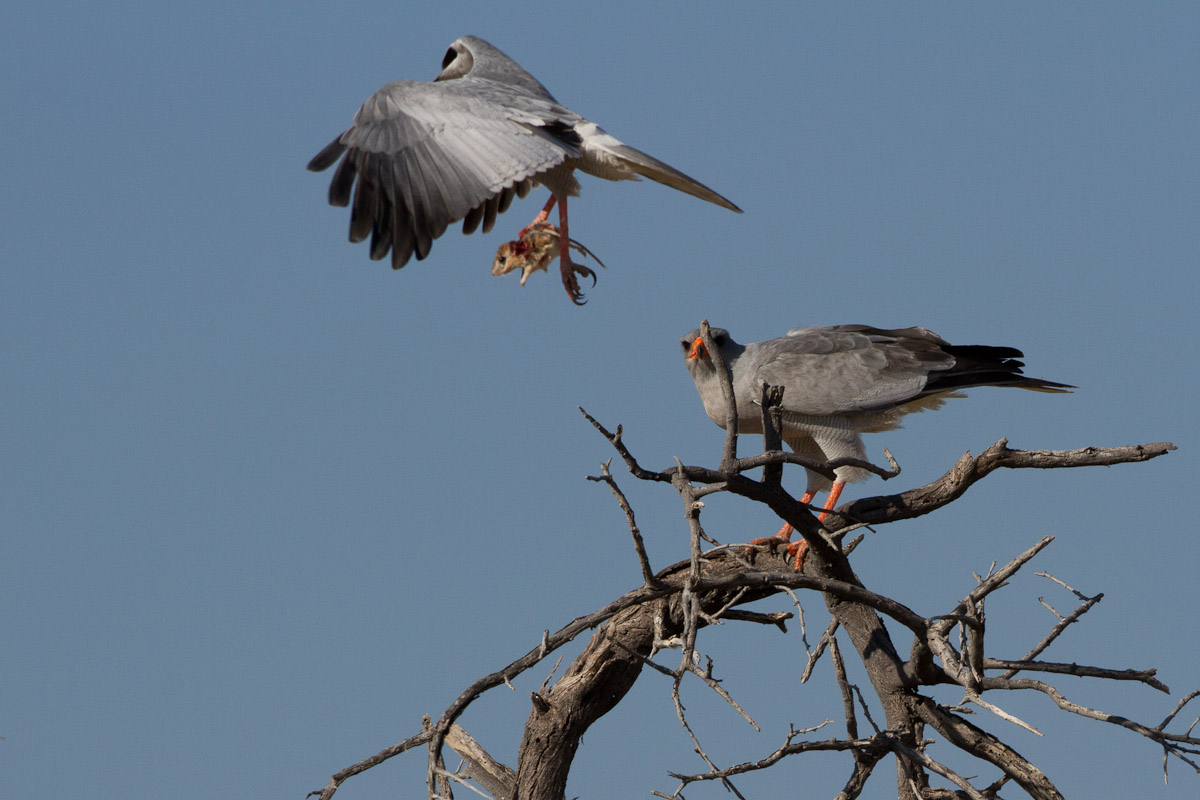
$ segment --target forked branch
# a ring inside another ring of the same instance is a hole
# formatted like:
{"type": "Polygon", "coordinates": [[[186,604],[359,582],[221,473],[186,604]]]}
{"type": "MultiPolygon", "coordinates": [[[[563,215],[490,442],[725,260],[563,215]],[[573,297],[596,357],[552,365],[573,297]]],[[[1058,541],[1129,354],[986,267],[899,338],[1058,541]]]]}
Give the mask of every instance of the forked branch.
{"type": "MultiPolygon", "coordinates": [[[[624,514],[643,584],[594,612],[540,636],[537,645],[511,663],[469,685],[434,722],[426,719],[420,732],[334,775],[319,795],[328,800],[346,779],[415,747],[428,748],[427,791],[431,797],[447,795],[450,783],[471,780],[496,797],[561,799],[579,740],[587,728],[623,699],[646,665],[669,676],[677,699],[689,674],[720,694],[749,720],[726,685],[716,680],[711,660],[703,668],[695,654],[699,635],[710,625],[748,621],[782,626],[788,614],[741,610],[739,606],[784,592],[819,592],[833,618],[811,661],[828,645],[845,712],[845,739],[802,739],[827,724],[788,732],[782,745],[762,757],[720,768],[708,757],[677,702],[680,718],[706,762],[707,772],[690,775],[670,773],[681,782],[673,797],[691,782],[719,780],[736,794],[731,778],[808,752],[834,750],[850,753],[854,760],[841,797],[856,798],[884,756],[891,753],[899,762],[897,787],[900,798],[965,796],[990,798],[1005,780],[1017,783],[1030,797],[1051,799],[1061,796],[1048,777],[996,736],[936,703],[921,690],[947,682],[963,686],[967,698],[1005,718],[1012,717],[980,696],[987,691],[1031,690],[1045,693],[1061,710],[1122,726],[1160,744],[1165,752],[1197,769],[1200,741],[1191,730],[1170,734],[1165,730],[1197,692],[1189,695],[1156,727],[1073,704],[1045,681],[1013,678],[1019,672],[1137,682],[1167,692],[1152,670],[1116,669],[1037,660],[1063,629],[1076,622],[1100,599],[1079,596],[1084,603],[1067,617],[1059,615],[1049,635],[1018,659],[986,655],[982,603],[1051,542],[1043,539],[988,576],[944,614],[926,618],[898,600],[866,589],[852,569],[840,541],[852,528],[924,515],[962,496],[969,486],[999,468],[1067,468],[1146,461],[1175,449],[1169,443],[1062,451],[1011,451],[1003,439],[976,456],[966,455],[937,481],[899,494],[858,500],[840,507],[828,529],[782,487],[782,466],[791,462],[830,476],[837,463],[816,464],[781,450],[777,436],[768,434],[768,451],[746,459],[738,457],[736,420],[731,420],[718,469],[677,464],[658,471],[642,467],[624,442],[621,426],[613,433],[583,411],[637,479],[673,484],[684,503],[690,531],[688,559],[653,572],[632,509],[605,463],[596,481],[606,483],[624,514]],[[585,648],[558,680],[534,693],[515,771],[496,761],[454,724],[476,699],[493,687],[508,683],[586,630],[596,629],[585,648]],[[792,570],[785,554],[726,543],[706,550],[702,543],[716,540],[701,524],[702,496],[723,490],[767,505],[809,539],[813,554],[804,574],[792,570]],[[999,769],[1006,779],[981,788],[930,756],[923,731],[999,769]],[[870,678],[873,701],[848,682],[836,636],[847,636],[870,678]],[[901,658],[881,617],[897,622],[914,638],[909,659],[901,658]],[[464,771],[449,773],[441,762],[445,743],[465,758],[464,771]],[[680,647],[681,661],[669,668],[653,660],[662,647],[680,647]],[[931,773],[949,781],[955,789],[935,789],[929,783],[931,773]],[[876,726],[869,705],[881,705],[884,722],[876,726]],[[876,730],[870,737],[858,733],[862,717],[876,730]],[[745,473],[764,466],[762,481],[745,473]],[[965,632],[956,643],[950,634],[956,627],[965,632]]],[[[764,430],[771,430],[778,392],[763,391],[764,430]]],[[[893,460],[890,469],[858,464],[889,477],[899,472],[893,460]]]]}

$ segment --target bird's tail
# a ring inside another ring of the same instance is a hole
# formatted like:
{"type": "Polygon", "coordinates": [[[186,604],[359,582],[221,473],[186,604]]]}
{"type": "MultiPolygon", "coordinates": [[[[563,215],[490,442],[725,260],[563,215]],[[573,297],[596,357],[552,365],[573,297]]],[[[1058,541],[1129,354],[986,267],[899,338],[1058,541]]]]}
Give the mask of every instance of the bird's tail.
{"type": "Polygon", "coordinates": [[[941,348],[955,358],[955,364],[953,368],[944,372],[931,374],[926,389],[938,392],[980,386],[1013,387],[1049,393],[1069,393],[1077,386],[1024,375],[1021,370],[1025,365],[1020,359],[1024,354],[1016,348],[975,345],[945,345],[941,348]]]}
{"type": "Polygon", "coordinates": [[[685,174],[645,153],[622,143],[606,144],[606,148],[622,159],[638,174],[662,184],[739,213],[743,210],[723,196],[685,174]]]}

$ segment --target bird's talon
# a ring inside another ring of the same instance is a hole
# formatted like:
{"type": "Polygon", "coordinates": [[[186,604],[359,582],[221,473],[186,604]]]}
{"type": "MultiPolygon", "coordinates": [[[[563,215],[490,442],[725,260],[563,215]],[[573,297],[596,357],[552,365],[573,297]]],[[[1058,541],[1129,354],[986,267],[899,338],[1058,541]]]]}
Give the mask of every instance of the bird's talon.
{"type": "Polygon", "coordinates": [[[578,282],[572,272],[564,271],[562,275],[564,287],[573,303],[580,306],[586,304],[586,300],[583,293],[578,286],[578,282]]]}
{"type": "Polygon", "coordinates": [[[584,305],[586,301],[576,276],[593,277],[593,288],[596,284],[596,275],[594,271],[584,266],[577,264],[566,256],[565,251],[560,258],[560,267],[563,284],[572,300],[577,305],[584,305]]]}
{"type": "Polygon", "coordinates": [[[801,539],[799,542],[790,543],[787,545],[786,552],[788,556],[793,556],[794,560],[793,567],[796,572],[801,572],[805,563],[807,554],[808,546],[806,540],[801,539]]]}
{"type": "Polygon", "coordinates": [[[806,559],[807,551],[807,542],[802,539],[797,542],[790,542],[790,533],[786,536],[778,534],[773,536],[757,538],[750,541],[746,551],[752,562],[758,551],[757,547],[766,546],[771,555],[776,555],[780,547],[784,548],[785,555],[794,559],[793,565],[796,572],[800,572],[806,559]]]}
{"type": "Polygon", "coordinates": [[[779,546],[788,544],[786,539],[778,535],[767,537],[762,537],[751,540],[747,549],[748,554],[753,555],[758,552],[757,548],[765,545],[773,556],[777,553],[779,546]]]}

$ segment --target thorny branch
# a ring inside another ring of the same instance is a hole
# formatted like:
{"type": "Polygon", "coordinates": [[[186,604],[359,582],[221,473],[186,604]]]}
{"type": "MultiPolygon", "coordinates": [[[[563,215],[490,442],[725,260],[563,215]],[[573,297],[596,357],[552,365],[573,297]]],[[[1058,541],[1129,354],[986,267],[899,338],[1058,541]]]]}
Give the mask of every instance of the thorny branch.
{"type": "MultiPolygon", "coordinates": [[[[1065,468],[1146,461],[1174,449],[1169,443],[1062,451],[1011,451],[1003,439],[976,456],[967,455],[933,483],[895,495],[863,499],[838,507],[827,528],[781,486],[782,465],[795,463],[828,475],[841,463],[854,463],[887,478],[899,473],[889,454],[890,470],[851,460],[818,465],[781,449],[776,435],[767,433],[767,451],[750,458],[738,458],[736,415],[731,411],[720,469],[677,464],[661,471],[644,469],[623,442],[621,425],[612,433],[581,409],[585,417],[610,442],[634,478],[672,484],[683,499],[690,532],[689,559],[653,572],[631,507],[605,463],[598,481],[608,485],[626,517],[644,584],[594,612],[571,621],[503,668],[474,682],[433,722],[426,718],[420,732],[333,775],[327,787],[312,793],[328,800],[346,779],[413,748],[428,748],[427,788],[430,797],[450,796],[450,782],[473,781],[497,798],[560,798],[579,736],[623,697],[645,664],[670,677],[678,716],[709,771],[694,775],[671,774],[682,782],[672,798],[691,782],[718,780],[740,798],[731,777],[768,767],[789,756],[822,749],[852,753],[853,768],[840,797],[857,798],[880,760],[891,752],[898,761],[898,795],[903,798],[953,796],[954,791],[930,787],[928,773],[937,773],[968,797],[991,797],[1009,779],[1037,799],[1060,796],[1048,777],[997,738],[919,693],[920,688],[949,683],[962,686],[967,700],[1023,725],[980,695],[993,690],[1032,690],[1046,694],[1062,710],[1124,727],[1161,745],[1166,759],[1172,755],[1199,772],[1200,739],[1191,732],[1168,733],[1166,728],[1199,692],[1188,693],[1157,727],[1071,703],[1050,683],[1013,676],[1029,672],[1140,682],[1165,693],[1153,670],[1116,669],[1035,660],[1066,627],[1077,621],[1101,598],[1076,594],[1084,604],[1058,621],[1042,641],[1019,659],[1002,659],[985,656],[983,602],[1052,541],[1045,538],[984,579],[946,614],[925,618],[895,599],[867,590],[850,568],[840,542],[854,528],[920,516],[956,500],[974,483],[998,468],[1065,468]],[[694,675],[754,724],[714,674],[712,661],[699,667],[696,644],[701,628],[742,620],[779,625],[790,615],[742,611],[738,605],[796,589],[822,593],[833,620],[809,658],[809,671],[826,647],[830,651],[846,719],[846,739],[797,740],[828,724],[788,732],[784,744],[759,760],[718,768],[687,721],[679,694],[686,674],[694,675]],[[485,691],[510,681],[589,629],[597,629],[587,647],[558,681],[535,694],[516,771],[497,762],[455,722],[485,691]],[[752,562],[745,561],[746,545],[723,545],[703,551],[700,543],[713,541],[700,522],[704,496],[721,490],[766,504],[808,539],[813,552],[805,574],[789,570],[786,559],[763,548],[751,549],[752,562]],[[982,789],[928,755],[924,729],[930,729],[952,745],[1000,769],[1005,778],[982,789]],[[862,690],[848,682],[838,640],[839,629],[853,644],[885,713],[886,727],[875,724],[862,690]],[[909,660],[901,659],[878,615],[897,621],[914,638],[909,660]],[[675,670],[659,665],[651,657],[663,647],[679,647],[682,656],[675,670]],[[444,743],[464,758],[464,767],[452,774],[441,763],[444,743]],[[855,697],[875,734],[859,736],[855,697]],[[950,633],[956,626],[966,634],[961,643],[951,642],[950,633]],[[763,466],[761,482],[744,473],[763,466]],[[599,705],[584,698],[605,697],[599,705]]],[[[777,430],[778,393],[765,388],[762,397],[765,431],[777,430]]]]}

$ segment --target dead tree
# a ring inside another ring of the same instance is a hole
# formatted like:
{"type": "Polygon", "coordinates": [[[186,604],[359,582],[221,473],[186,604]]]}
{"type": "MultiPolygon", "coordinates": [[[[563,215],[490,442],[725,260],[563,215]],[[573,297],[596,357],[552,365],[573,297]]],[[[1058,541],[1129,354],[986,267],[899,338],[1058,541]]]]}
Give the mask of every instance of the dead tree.
{"type": "MultiPolygon", "coordinates": [[[[1011,691],[1044,692],[1062,711],[1119,726],[1149,739],[1162,747],[1164,775],[1172,757],[1200,773],[1200,738],[1192,734],[1197,721],[1178,732],[1167,731],[1179,713],[1200,691],[1186,693],[1159,724],[1141,723],[1070,702],[1051,682],[1054,676],[1069,675],[1114,681],[1135,681],[1169,694],[1152,670],[1126,670],[1041,660],[1047,647],[1101,598],[1087,597],[1048,575],[1080,600],[1030,651],[1014,658],[995,658],[986,646],[985,601],[1053,540],[1044,537],[1003,567],[977,577],[977,586],[944,614],[925,618],[897,600],[869,590],[853,572],[848,556],[861,538],[847,539],[855,530],[927,514],[959,498],[971,485],[997,469],[1051,469],[1142,462],[1174,450],[1170,443],[1058,451],[1011,451],[1003,439],[976,456],[966,455],[936,482],[898,494],[861,499],[841,506],[823,523],[781,486],[782,465],[789,462],[827,473],[848,460],[819,465],[781,449],[778,420],[779,391],[763,387],[764,452],[745,459],[737,455],[737,420],[732,401],[721,462],[716,469],[678,464],[662,471],[644,469],[623,442],[620,425],[613,433],[584,412],[637,479],[671,484],[683,501],[690,529],[690,558],[656,572],[649,563],[632,509],[606,464],[593,480],[606,483],[625,512],[644,584],[542,639],[540,645],[505,667],[472,683],[434,722],[426,716],[420,732],[334,775],[324,789],[310,793],[329,800],[346,779],[410,749],[424,747],[428,753],[427,790],[431,798],[451,798],[454,783],[469,783],[496,798],[530,800],[561,799],[579,740],[590,725],[618,704],[647,666],[671,677],[677,717],[708,768],[699,774],[671,774],[679,784],[673,794],[652,793],[675,800],[689,784],[717,780],[740,799],[735,776],[772,767],[784,759],[818,751],[846,752],[847,778],[838,800],[856,798],[882,761],[894,760],[898,798],[994,798],[1010,782],[1031,798],[1049,800],[1063,796],[1045,772],[964,714],[966,704],[1028,729],[1030,724],[1004,711],[1001,696],[1011,691]],[[788,731],[781,745],[755,760],[723,768],[712,763],[679,702],[680,683],[691,674],[750,719],[696,655],[699,632],[718,621],[784,625],[791,614],[750,612],[739,607],[768,596],[802,590],[820,593],[833,619],[810,653],[806,674],[828,652],[844,708],[844,735],[817,739],[818,728],[788,731]],[[485,691],[508,682],[591,628],[596,629],[588,644],[558,680],[533,693],[515,771],[491,758],[455,721],[485,691]],[[765,504],[803,535],[810,549],[803,573],[794,572],[783,552],[715,542],[700,525],[704,496],[725,491],[765,504]],[[995,769],[1000,778],[981,786],[930,756],[934,744],[952,747],[995,769]],[[848,681],[838,636],[844,635],[865,668],[872,698],[848,681]],[[952,708],[933,701],[930,689],[947,685],[961,688],[962,702],[952,708]],[[883,621],[898,623],[912,637],[903,656],[883,621]],[[668,647],[682,651],[676,667],[665,666],[654,657],[668,647]],[[455,772],[446,769],[442,754],[447,744],[463,761],[455,772]],[[761,467],[761,481],[746,475],[761,467]],[[950,786],[933,785],[932,773],[950,786]]],[[[853,461],[887,478],[899,472],[893,460],[890,470],[853,461]]]]}

